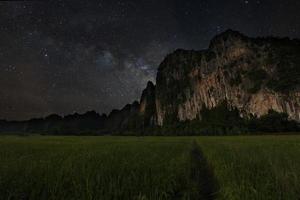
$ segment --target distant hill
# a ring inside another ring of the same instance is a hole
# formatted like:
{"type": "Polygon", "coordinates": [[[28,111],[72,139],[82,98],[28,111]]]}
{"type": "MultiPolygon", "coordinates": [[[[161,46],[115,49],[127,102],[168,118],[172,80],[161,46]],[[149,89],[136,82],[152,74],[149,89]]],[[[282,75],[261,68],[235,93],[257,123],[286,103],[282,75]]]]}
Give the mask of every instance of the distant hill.
{"type": "Polygon", "coordinates": [[[5,133],[32,133],[41,134],[64,135],[84,135],[99,134],[99,130],[104,130],[104,123],[106,119],[106,115],[101,115],[101,116],[97,113],[93,111],[89,111],[84,114],[80,114],[74,113],[76,114],[69,115],[62,117],[58,115],[54,114],[48,116],[44,118],[33,119],[26,121],[10,121],[0,120],[0,132],[5,133]]]}

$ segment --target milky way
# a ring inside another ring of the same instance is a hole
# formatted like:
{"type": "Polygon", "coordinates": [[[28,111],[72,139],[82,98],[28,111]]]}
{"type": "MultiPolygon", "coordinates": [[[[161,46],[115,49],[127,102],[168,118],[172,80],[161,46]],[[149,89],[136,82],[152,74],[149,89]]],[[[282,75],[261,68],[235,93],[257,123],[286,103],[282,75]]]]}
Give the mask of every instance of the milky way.
{"type": "Polygon", "coordinates": [[[193,49],[200,49],[207,48],[210,39],[215,35],[229,28],[237,30],[250,36],[265,36],[270,35],[282,37],[287,36],[292,38],[300,37],[300,2],[296,0],[213,0],[151,0],[143,1],[137,0],[73,1],[18,1],[0,2],[0,118],[21,120],[36,117],[41,117],[53,113],[57,113],[62,115],[77,112],[82,113],[88,110],[94,110],[100,113],[109,111],[114,108],[119,108],[138,99],[148,80],[155,81],[156,70],[159,64],[167,54],[178,48],[193,49]]]}

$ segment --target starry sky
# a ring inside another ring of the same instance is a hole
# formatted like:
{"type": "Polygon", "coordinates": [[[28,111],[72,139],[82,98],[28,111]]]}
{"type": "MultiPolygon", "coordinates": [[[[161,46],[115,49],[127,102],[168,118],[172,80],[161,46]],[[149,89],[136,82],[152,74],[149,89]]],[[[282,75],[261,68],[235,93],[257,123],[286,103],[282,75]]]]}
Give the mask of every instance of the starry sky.
{"type": "Polygon", "coordinates": [[[191,49],[202,49],[207,47],[211,38],[229,28],[239,31],[250,36],[266,36],[270,35],[282,37],[300,38],[300,0],[144,0],[72,0],[68,1],[58,0],[52,1],[0,1],[0,119],[21,120],[37,117],[43,117],[52,113],[57,113],[61,115],[70,114],[75,112],[82,113],[89,110],[94,110],[100,113],[107,113],[114,108],[121,108],[126,104],[139,99],[142,90],[149,80],[155,82],[156,71],[159,64],[167,54],[178,48],[191,49]]]}

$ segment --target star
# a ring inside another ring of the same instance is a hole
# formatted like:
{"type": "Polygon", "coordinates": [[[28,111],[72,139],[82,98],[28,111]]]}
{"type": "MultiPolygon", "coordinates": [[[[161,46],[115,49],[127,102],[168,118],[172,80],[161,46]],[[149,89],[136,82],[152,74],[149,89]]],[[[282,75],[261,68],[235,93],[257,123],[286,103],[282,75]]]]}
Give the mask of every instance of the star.
{"type": "Polygon", "coordinates": [[[216,27],[217,32],[220,33],[222,29],[222,27],[220,25],[216,27]]]}

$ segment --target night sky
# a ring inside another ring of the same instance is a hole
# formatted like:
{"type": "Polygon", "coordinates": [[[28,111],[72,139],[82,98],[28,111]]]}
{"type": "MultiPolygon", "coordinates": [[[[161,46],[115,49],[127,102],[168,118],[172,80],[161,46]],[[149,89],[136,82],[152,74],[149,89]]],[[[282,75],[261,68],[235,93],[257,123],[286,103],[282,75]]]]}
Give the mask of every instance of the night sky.
{"type": "Polygon", "coordinates": [[[155,81],[156,70],[159,64],[167,54],[178,48],[191,49],[200,49],[207,48],[210,39],[215,35],[229,28],[239,31],[250,36],[265,36],[269,35],[294,38],[300,38],[300,0],[156,0],[106,0],[98,1],[86,0],[71,1],[16,1],[0,2],[0,119],[20,120],[35,117],[42,117],[52,113],[57,113],[61,115],[70,114],[75,112],[82,113],[89,110],[94,110],[100,113],[107,112],[114,108],[120,108],[126,104],[139,99],[141,92],[148,80],[155,81]]]}

